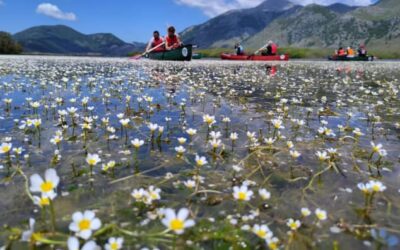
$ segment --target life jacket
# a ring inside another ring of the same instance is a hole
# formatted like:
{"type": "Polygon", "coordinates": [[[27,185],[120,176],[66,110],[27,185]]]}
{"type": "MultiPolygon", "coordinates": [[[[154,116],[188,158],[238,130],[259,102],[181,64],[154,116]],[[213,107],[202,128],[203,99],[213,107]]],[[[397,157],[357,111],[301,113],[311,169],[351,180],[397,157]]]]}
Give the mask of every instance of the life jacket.
{"type": "Polygon", "coordinates": [[[346,56],[346,51],[343,49],[342,49],[338,51],[338,55],[341,56],[346,56]]]}
{"type": "MultiPolygon", "coordinates": [[[[157,39],[158,40],[154,39],[153,40],[151,46],[153,48],[157,47],[158,46],[163,43],[163,39],[161,38],[157,39]]],[[[164,51],[164,46],[162,46],[158,47],[158,48],[153,51],[156,52],[164,51]]]]}
{"type": "Polygon", "coordinates": [[[271,53],[272,55],[276,55],[277,54],[278,46],[276,44],[272,43],[271,46],[271,53]]]}
{"type": "Polygon", "coordinates": [[[171,37],[167,35],[166,38],[166,43],[168,47],[169,45],[169,47],[174,45],[178,43],[178,38],[175,34],[171,39],[171,37]]]}
{"type": "Polygon", "coordinates": [[[347,50],[347,55],[350,56],[354,56],[355,54],[354,50],[350,48],[350,49],[347,50]]]}

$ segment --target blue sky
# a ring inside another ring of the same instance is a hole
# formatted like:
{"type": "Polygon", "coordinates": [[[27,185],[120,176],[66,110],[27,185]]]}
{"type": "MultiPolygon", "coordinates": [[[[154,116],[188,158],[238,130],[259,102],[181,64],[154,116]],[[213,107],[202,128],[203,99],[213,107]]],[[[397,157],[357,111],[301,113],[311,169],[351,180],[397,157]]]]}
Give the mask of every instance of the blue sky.
{"type": "MultiPolygon", "coordinates": [[[[135,41],[147,41],[153,30],[157,29],[163,32],[168,25],[174,24],[179,31],[189,26],[201,23],[216,15],[232,9],[245,8],[256,6],[264,0],[115,0],[111,1],[93,0],[0,0],[0,30],[14,33],[33,26],[63,24],[69,26],[87,34],[101,32],[110,32],[128,42],[135,41]]],[[[328,4],[336,2],[342,2],[353,5],[367,5],[377,0],[291,0],[303,5],[311,3],[328,4]]]]}

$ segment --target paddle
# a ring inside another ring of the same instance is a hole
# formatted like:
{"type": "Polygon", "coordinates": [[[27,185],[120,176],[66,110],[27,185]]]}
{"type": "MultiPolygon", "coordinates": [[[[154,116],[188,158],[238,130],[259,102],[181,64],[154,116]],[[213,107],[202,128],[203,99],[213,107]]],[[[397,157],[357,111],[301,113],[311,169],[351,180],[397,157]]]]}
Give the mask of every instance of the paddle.
{"type": "Polygon", "coordinates": [[[137,60],[141,58],[147,54],[157,49],[158,48],[159,48],[164,45],[165,45],[165,42],[162,43],[156,46],[155,47],[148,50],[140,55],[137,55],[132,58],[133,60],[137,60]]]}
{"type": "Polygon", "coordinates": [[[265,44],[265,45],[253,53],[253,55],[254,55],[258,54],[261,50],[265,49],[268,45],[269,44],[265,44]]]}

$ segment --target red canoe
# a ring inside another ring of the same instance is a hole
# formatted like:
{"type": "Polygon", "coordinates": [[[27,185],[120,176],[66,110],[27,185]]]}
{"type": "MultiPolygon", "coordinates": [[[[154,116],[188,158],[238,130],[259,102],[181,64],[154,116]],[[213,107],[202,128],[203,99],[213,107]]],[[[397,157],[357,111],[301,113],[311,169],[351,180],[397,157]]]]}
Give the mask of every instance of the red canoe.
{"type": "Polygon", "coordinates": [[[289,55],[285,54],[286,55],[265,56],[259,55],[236,55],[223,53],[222,55],[221,53],[221,59],[224,60],[237,60],[244,61],[242,60],[259,61],[288,61],[289,59],[289,55]]]}

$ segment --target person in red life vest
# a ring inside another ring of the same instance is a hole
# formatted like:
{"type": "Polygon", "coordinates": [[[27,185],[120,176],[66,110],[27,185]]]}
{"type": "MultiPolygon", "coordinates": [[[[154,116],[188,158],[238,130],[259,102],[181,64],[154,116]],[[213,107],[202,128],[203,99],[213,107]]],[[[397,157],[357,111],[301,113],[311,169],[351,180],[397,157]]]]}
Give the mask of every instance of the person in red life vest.
{"type": "Polygon", "coordinates": [[[156,52],[161,52],[165,50],[165,46],[160,44],[164,44],[164,40],[160,35],[159,31],[154,31],[153,33],[153,37],[149,42],[147,46],[146,51],[148,51],[153,48],[157,48],[152,51],[156,52]],[[162,45],[160,46],[158,45],[162,45]]]}
{"type": "Polygon", "coordinates": [[[263,56],[272,56],[277,55],[278,46],[272,41],[269,41],[268,44],[267,48],[262,53],[263,56]]]}
{"type": "Polygon", "coordinates": [[[176,49],[182,46],[181,40],[180,40],[179,36],[175,34],[176,29],[172,26],[171,25],[168,29],[168,34],[165,39],[166,43],[166,50],[171,50],[176,49]]]}
{"type": "Polygon", "coordinates": [[[342,49],[344,48],[342,47],[341,46],[337,52],[337,55],[340,57],[346,57],[347,55],[346,50],[342,49]]]}

